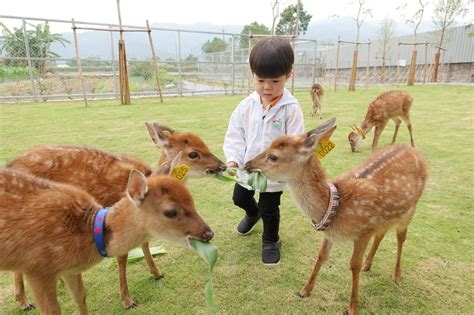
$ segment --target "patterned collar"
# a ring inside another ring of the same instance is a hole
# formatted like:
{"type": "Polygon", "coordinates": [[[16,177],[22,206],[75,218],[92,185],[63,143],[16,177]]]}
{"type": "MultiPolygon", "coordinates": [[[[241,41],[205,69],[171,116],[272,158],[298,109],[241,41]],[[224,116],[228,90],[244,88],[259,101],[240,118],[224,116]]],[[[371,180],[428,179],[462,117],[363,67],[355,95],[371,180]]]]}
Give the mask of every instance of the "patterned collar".
{"type": "Polygon", "coordinates": [[[331,183],[328,183],[330,190],[330,198],[328,208],[322,219],[321,219],[319,223],[312,220],[312,224],[314,228],[318,231],[322,231],[327,229],[332,222],[333,219],[337,213],[339,202],[340,197],[337,189],[335,185],[331,183]]]}
{"type": "Polygon", "coordinates": [[[111,208],[103,208],[98,211],[95,218],[94,222],[94,226],[93,230],[94,234],[94,239],[96,247],[101,256],[106,257],[108,257],[107,254],[106,246],[104,237],[105,231],[105,220],[107,213],[110,209],[111,208]]]}

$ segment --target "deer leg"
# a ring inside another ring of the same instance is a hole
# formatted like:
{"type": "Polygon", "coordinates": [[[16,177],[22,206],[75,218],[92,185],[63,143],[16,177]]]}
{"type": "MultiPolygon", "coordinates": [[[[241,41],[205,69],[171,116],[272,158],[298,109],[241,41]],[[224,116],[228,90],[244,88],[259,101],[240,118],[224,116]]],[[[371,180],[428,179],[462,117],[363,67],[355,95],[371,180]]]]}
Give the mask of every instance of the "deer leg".
{"type": "Polygon", "coordinates": [[[414,141],[412,133],[412,125],[410,120],[408,118],[407,121],[406,121],[410,136],[411,146],[414,147],[415,147],[414,141]]]}
{"type": "Polygon", "coordinates": [[[395,125],[395,130],[392,140],[391,144],[394,144],[396,139],[397,135],[401,122],[402,121],[398,118],[396,118],[394,119],[395,125]]]}
{"type": "Polygon", "coordinates": [[[126,273],[127,259],[128,255],[123,255],[121,256],[117,256],[117,258],[119,269],[119,277],[120,293],[122,304],[125,309],[129,309],[137,306],[137,305],[132,299],[130,296],[126,277],[126,273]]]}
{"type": "Polygon", "coordinates": [[[350,263],[352,274],[352,286],[351,295],[348,312],[351,315],[357,314],[358,310],[359,294],[359,283],[360,273],[362,265],[363,256],[366,248],[371,237],[364,237],[354,241],[354,245],[353,254],[350,263]]]}
{"type": "Polygon", "coordinates": [[[400,284],[401,272],[401,260],[403,244],[406,239],[407,230],[407,226],[402,228],[397,228],[397,255],[395,268],[394,273],[394,277],[393,279],[396,284],[400,284]]]}
{"type": "Polygon", "coordinates": [[[34,309],[34,305],[28,302],[28,300],[25,293],[25,288],[23,278],[23,274],[18,272],[14,272],[15,293],[15,297],[16,299],[19,303],[20,304],[20,308],[22,311],[26,311],[34,309]]]}
{"type": "Polygon", "coordinates": [[[163,277],[163,275],[158,268],[154,262],[153,257],[150,251],[149,244],[148,242],[142,244],[142,248],[146,262],[148,266],[150,271],[154,277],[155,279],[159,279],[163,277]]]}
{"type": "Polygon", "coordinates": [[[379,138],[383,131],[385,127],[387,122],[383,123],[378,124],[375,129],[374,136],[372,146],[372,152],[374,152],[377,146],[379,138]]]}
{"type": "Polygon", "coordinates": [[[86,303],[86,291],[83,283],[82,274],[77,274],[75,275],[67,275],[62,277],[65,283],[71,292],[76,303],[79,309],[80,315],[85,315],[89,314],[86,303]]]}
{"type": "Polygon", "coordinates": [[[317,260],[314,266],[311,274],[310,277],[303,288],[300,290],[299,295],[301,298],[308,296],[311,292],[313,288],[314,284],[314,282],[321,267],[323,263],[327,260],[332,243],[326,238],[323,241],[323,242],[319,251],[317,260]]]}
{"type": "Polygon", "coordinates": [[[369,271],[371,267],[375,254],[377,251],[379,246],[385,235],[385,232],[381,233],[379,233],[375,235],[372,246],[368,255],[363,264],[362,271],[369,271]]]}
{"type": "Polygon", "coordinates": [[[50,315],[61,314],[61,310],[57,298],[57,294],[56,289],[57,279],[55,275],[46,275],[30,274],[26,274],[26,277],[31,287],[34,299],[36,303],[41,314],[46,314],[50,315]]]}

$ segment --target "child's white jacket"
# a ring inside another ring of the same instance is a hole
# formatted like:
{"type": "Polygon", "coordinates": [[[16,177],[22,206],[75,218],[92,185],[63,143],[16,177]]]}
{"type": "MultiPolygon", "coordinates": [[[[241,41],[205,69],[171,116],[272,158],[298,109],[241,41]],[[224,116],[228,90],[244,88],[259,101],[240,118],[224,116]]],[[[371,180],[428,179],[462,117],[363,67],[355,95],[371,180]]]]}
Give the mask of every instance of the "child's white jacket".
{"type": "MultiPolygon", "coordinates": [[[[303,113],[297,100],[291,95],[289,91],[285,88],[282,98],[263,117],[264,109],[260,101],[260,97],[255,91],[243,100],[233,112],[230,118],[227,132],[225,136],[223,149],[227,162],[234,161],[242,168],[246,163],[264,150],[277,138],[284,135],[296,135],[304,133],[304,126],[303,113]]],[[[285,183],[268,180],[266,192],[273,192],[282,191],[286,185],[285,183]]],[[[238,170],[238,179],[246,183],[248,177],[246,172],[238,170]]]]}

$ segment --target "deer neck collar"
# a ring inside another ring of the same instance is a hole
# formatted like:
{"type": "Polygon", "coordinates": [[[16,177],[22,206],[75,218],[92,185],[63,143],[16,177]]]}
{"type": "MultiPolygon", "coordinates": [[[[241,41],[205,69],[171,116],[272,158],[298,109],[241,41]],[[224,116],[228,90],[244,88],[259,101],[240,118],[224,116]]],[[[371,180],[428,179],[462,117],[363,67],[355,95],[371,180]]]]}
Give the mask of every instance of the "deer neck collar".
{"type": "Polygon", "coordinates": [[[312,220],[312,224],[314,228],[318,231],[322,231],[327,229],[331,223],[337,212],[339,205],[339,201],[340,197],[336,186],[332,183],[328,183],[329,189],[329,203],[328,208],[323,216],[319,222],[312,220]]]}
{"type": "Polygon", "coordinates": [[[96,247],[98,251],[102,257],[108,257],[106,247],[104,235],[105,235],[105,222],[106,216],[110,208],[103,208],[98,211],[95,217],[93,230],[94,234],[94,239],[96,247]]]}

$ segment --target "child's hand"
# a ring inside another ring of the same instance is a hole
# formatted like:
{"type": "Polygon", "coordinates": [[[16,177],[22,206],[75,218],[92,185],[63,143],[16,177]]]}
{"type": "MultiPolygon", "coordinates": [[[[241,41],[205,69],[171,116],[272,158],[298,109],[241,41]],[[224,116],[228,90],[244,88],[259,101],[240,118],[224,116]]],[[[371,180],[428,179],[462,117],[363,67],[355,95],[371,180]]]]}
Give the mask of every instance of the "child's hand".
{"type": "Polygon", "coordinates": [[[230,168],[237,168],[238,166],[238,164],[237,163],[233,161],[229,161],[228,163],[227,161],[227,167],[230,168]]]}

